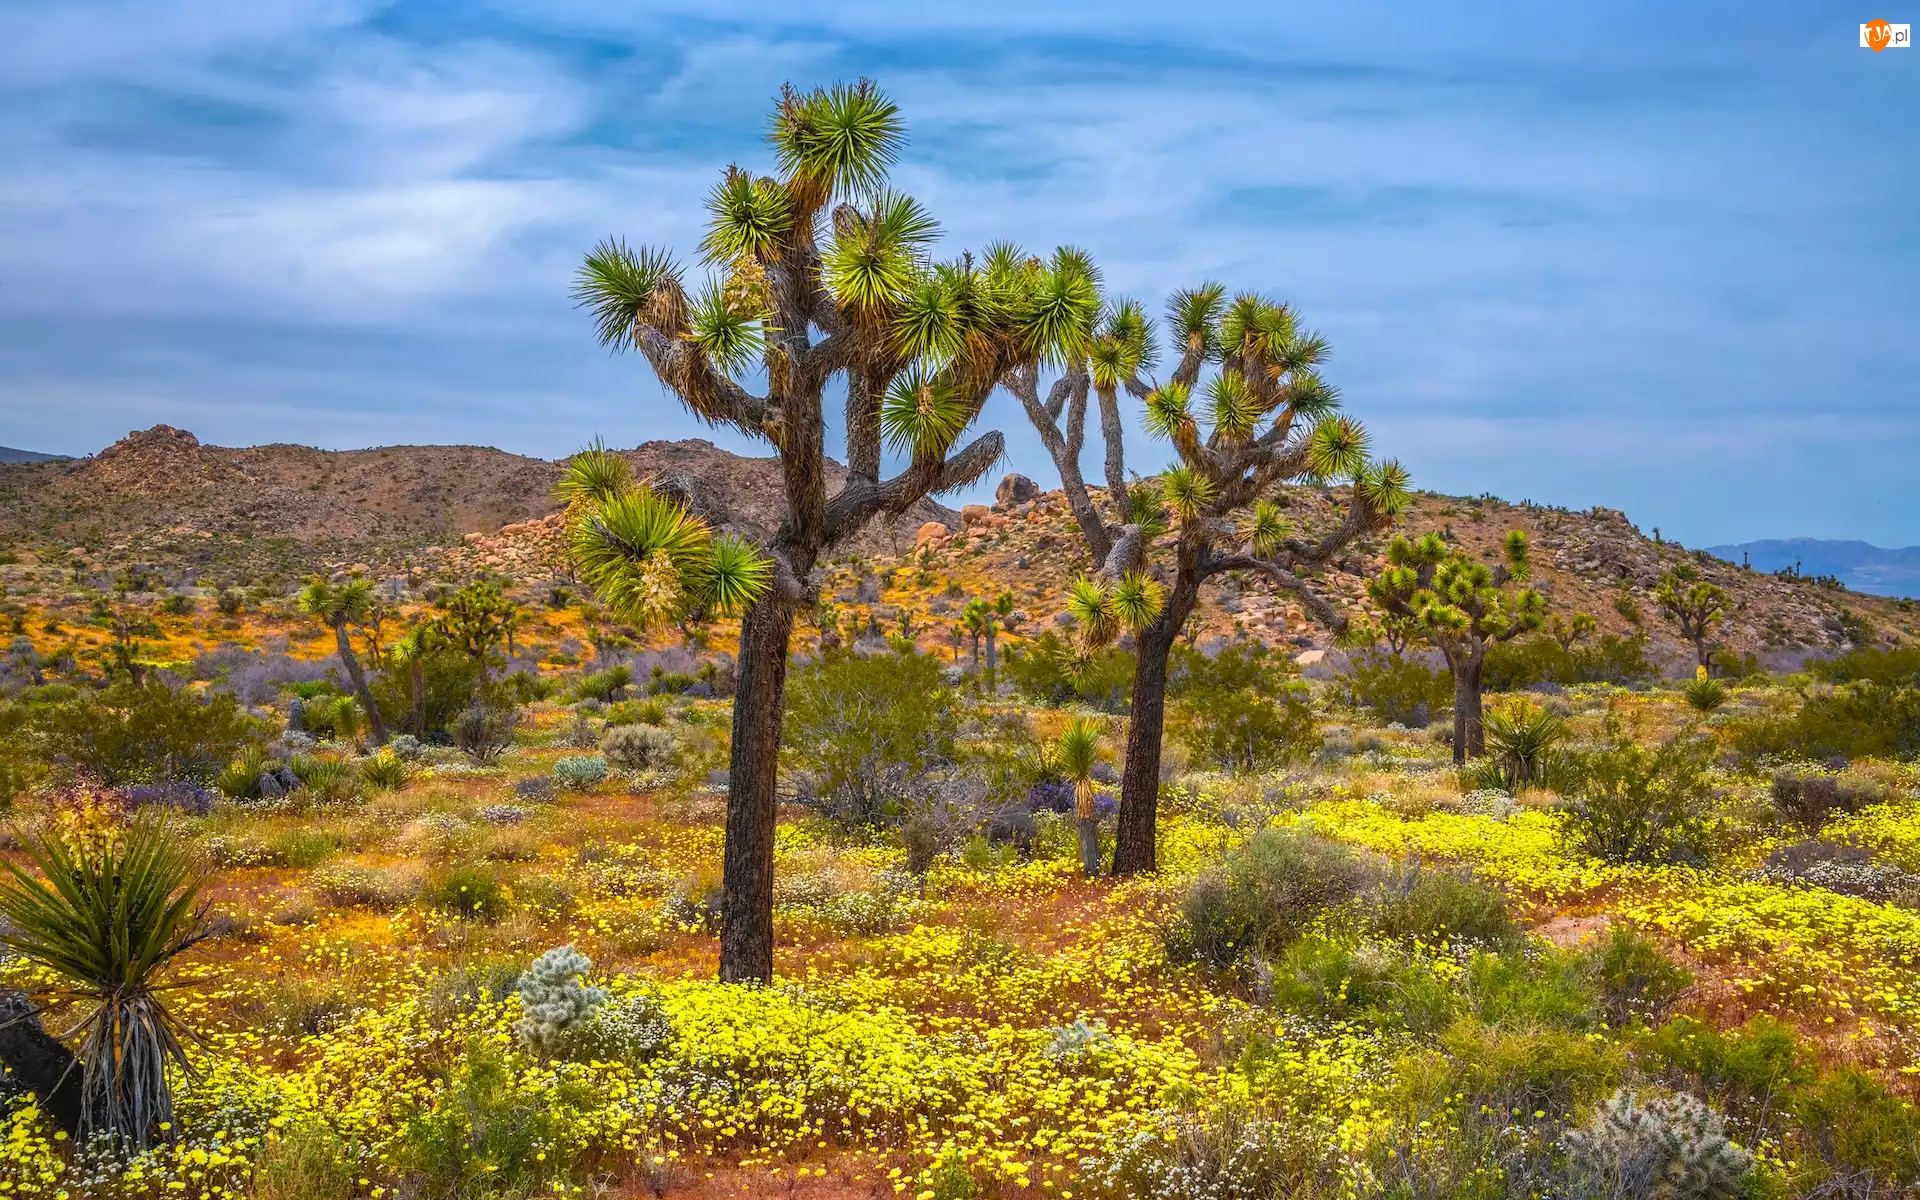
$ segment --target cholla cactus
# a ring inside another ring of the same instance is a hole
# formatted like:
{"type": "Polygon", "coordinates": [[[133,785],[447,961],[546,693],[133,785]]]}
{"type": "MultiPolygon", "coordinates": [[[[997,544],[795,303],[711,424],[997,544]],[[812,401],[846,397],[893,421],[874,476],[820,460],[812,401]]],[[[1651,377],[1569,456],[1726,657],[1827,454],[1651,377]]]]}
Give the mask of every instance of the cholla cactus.
{"type": "Polygon", "coordinates": [[[1598,1200],[1728,1200],[1745,1194],[1752,1156],[1727,1138],[1722,1116],[1686,1094],[1642,1099],[1622,1090],[1602,1105],[1582,1127],[1566,1135],[1573,1194],[1598,1200]]]}
{"type": "Polygon", "coordinates": [[[606,993],[601,988],[585,986],[583,978],[592,966],[591,961],[569,945],[544,952],[525,973],[518,986],[524,1013],[516,1028],[523,1042],[538,1054],[551,1054],[559,1051],[576,1031],[583,1027],[606,1000],[606,993]]]}
{"type": "Polygon", "coordinates": [[[1053,1032],[1053,1037],[1043,1052],[1055,1062],[1083,1057],[1112,1042],[1112,1036],[1105,1022],[1096,1018],[1092,1020],[1081,1018],[1070,1024],[1057,1027],[1053,1032]]]}

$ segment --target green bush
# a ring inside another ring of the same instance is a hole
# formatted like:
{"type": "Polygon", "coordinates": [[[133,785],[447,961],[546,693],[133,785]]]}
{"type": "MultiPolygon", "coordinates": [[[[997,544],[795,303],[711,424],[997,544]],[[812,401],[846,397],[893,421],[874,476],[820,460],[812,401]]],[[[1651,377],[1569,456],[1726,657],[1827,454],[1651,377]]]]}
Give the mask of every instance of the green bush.
{"type": "Polygon", "coordinates": [[[1547,949],[1536,952],[1474,953],[1458,985],[1469,1010],[1487,1026],[1519,1029],[1550,1028],[1582,1031],[1596,1029],[1600,1019],[1586,961],[1576,954],[1547,949]]]}
{"type": "Polygon", "coordinates": [[[1372,926],[1380,935],[1398,940],[1434,944],[1445,941],[1474,943],[1495,947],[1515,946],[1522,936],[1509,911],[1503,894],[1462,872],[1426,867],[1416,863],[1391,871],[1375,893],[1369,918],[1372,926]]]}
{"type": "Polygon", "coordinates": [[[1319,745],[1307,688],[1272,660],[1264,643],[1230,646],[1211,657],[1187,647],[1176,647],[1170,669],[1171,728],[1197,761],[1224,769],[1246,771],[1269,768],[1309,757],[1319,745]]]}
{"type": "Polygon", "coordinates": [[[678,750],[677,740],[670,731],[650,725],[618,725],[607,729],[601,740],[601,749],[607,760],[620,767],[632,770],[664,770],[673,766],[678,750]]]}
{"type": "Polygon", "coordinates": [[[1567,827],[1572,843],[1585,853],[1615,863],[1699,862],[1707,851],[1706,811],[1714,795],[1705,775],[1710,744],[1702,740],[1676,739],[1649,750],[1631,742],[1618,742],[1594,751],[1570,755],[1576,799],[1569,809],[1567,827]]]}
{"type": "Polygon", "coordinates": [[[556,786],[572,790],[583,790],[594,786],[606,780],[610,773],[606,759],[598,755],[565,756],[555,761],[551,773],[556,786]]]}
{"type": "Polygon", "coordinates": [[[454,744],[474,762],[484,764],[494,762],[512,746],[519,717],[518,710],[511,703],[478,699],[457,718],[450,730],[454,744]]]}
{"type": "Polygon", "coordinates": [[[1691,972],[1671,962],[1651,939],[1627,926],[1616,926],[1588,953],[1592,974],[1610,1024],[1621,1027],[1636,1019],[1649,1020],[1661,1014],[1692,982],[1691,972]]]}
{"type": "Polygon", "coordinates": [[[1770,786],[1770,799],[1782,816],[1810,831],[1816,832],[1836,814],[1857,812],[1869,806],[1886,802],[1892,798],[1891,790],[1878,781],[1851,779],[1813,769],[1784,768],[1773,773],[1770,786]]]}
{"type": "Polygon", "coordinates": [[[421,893],[421,900],[431,907],[457,916],[491,922],[503,917],[511,907],[505,887],[495,875],[477,868],[462,865],[437,873],[428,879],[421,893]]]}
{"type": "Polygon", "coordinates": [[[1329,909],[1355,898],[1370,877],[1370,869],[1345,847],[1314,835],[1290,830],[1265,829],[1227,857],[1221,868],[1202,876],[1191,885],[1180,906],[1179,918],[1168,931],[1168,952],[1178,961],[1195,962],[1217,971],[1263,959],[1275,957],[1308,930],[1309,924],[1329,909]]]}
{"type": "Polygon", "coordinates": [[[1795,1093],[1815,1078],[1790,1027],[1771,1017],[1759,1017],[1741,1028],[1723,1032],[1693,1017],[1679,1017],[1662,1026],[1647,1039],[1640,1054],[1643,1065],[1658,1080],[1714,1098],[1747,1134],[1749,1145],[1774,1132],[1795,1093]]]}
{"type": "Polygon", "coordinates": [[[522,1197],[552,1193],[568,1179],[574,1147],[567,1134],[569,1118],[595,1104],[585,1085],[566,1081],[541,1089],[520,1089],[498,1049],[476,1043],[465,1057],[463,1067],[429,1112],[411,1119],[402,1131],[407,1180],[403,1194],[425,1200],[467,1200],[479,1197],[522,1197]]]}
{"type": "Polygon", "coordinates": [[[95,695],[37,707],[33,723],[40,744],[51,761],[114,786],[141,782],[208,781],[261,734],[257,725],[228,694],[196,695],[154,680],[138,686],[123,682],[95,695]]]}
{"type": "Polygon", "coordinates": [[[1487,692],[1520,691],[1546,682],[1566,686],[1594,683],[1608,683],[1624,686],[1646,683],[1659,678],[1659,671],[1647,656],[1646,636],[1604,635],[1597,639],[1565,648],[1549,637],[1535,637],[1496,644],[1489,650],[1483,664],[1482,684],[1487,692]]]}
{"type": "Polygon", "coordinates": [[[1848,758],[1870,757],[1909,758],[1920,754],[1920,686],[1884,684],[1865,678],[1807,698],[1793,714],[1757,717],[1737,725],[1734,735],[1735,748],[1749,757],[1848,758]]]}
{"type": "Polygon", "coordinates": [[[933,656],[910,653],[873,656],[841,654],[798,674],[789,686],[784,745],[794,764],[811,774],[813,802],[831,817],[852,825],[871,827],[898,823],[925,794],[921,782],[928,772],[954,759],[961,712],[959,698],[943,683],[941,665],[933,656]]]}
{"type": "Polygon", "coordinates": [[[1037,703],[1055,707],[1077,701],[1107,712],[1124,711],[1128,705],[1137,659],[1132,651],[1112,647],[1096,651],[1083,661],[1059,634],[1049,629],[1026,647],[1008,647],[1000,667],[1016,694],[1037,703]]]}
{"type": "Polygon", "coordinates": [[[1416,658],[1407,658],[1377,646],[1352,653],[1348,672],[1338,681],[1337,690],[1344,703],[1371,710],[1378,721],[1419,728],[1429,724],[1452,708],[1453,688],[1451,674],[1443,667],[1431,667],[1416,658]]]}
{"type": "Polygon", "coordinates": [[[484,679],[482,666],[467,654],[441,649],[426,655],[419,663],[418,693],[413,664],[397,663],[379,673],[370,683],[370,690],[389,730],[408,732],[421,739],[449,737],[452,724],[472,705],[481,692],[484,679]]]}
{"type": "Polygon", "coordinates": [[[1829,660],[1810,662],[1806,670],[1817,679],[1837,684],[1867,681],[1890,687],[1920,687],[1920,646],[1906,646],[1890,649],[1867,648],[1857,649],[1829,660]]]}
{"type": "Polygon", "coordinates": [[[1268,968],[1270,1000],[1277,1007],[1325,1019],[1358,1021],[1380,1028],[1399,1028],[1423,1036],[1434,1034],[1450,1024],[1457,1012],[1458,995],[1431,971],[1377,944],[1352,945],[1330,938],[1307,936],[1294,943],[1268,968]]]}
{"type": "Polygon", "coordinates": [[[1793,1112],[1802,1129],[1802,1171],[1817,1160],[1830,1180],[1843,1181],[1849,1190],[1835,1194],[1870,1196],[1902,1194],[1920,1183],[1920,1111],[1892,1094],[1877,1079],[1859,1070],[1843,1069],[1800,1090],[1793,1102],[1793,1112]]]}
{"type": "Polygon", "coordinates": [[[633,673],[630,664],[622,663],[585,675],[574,684],[573,693],[575,700],[590,699],[606,703],[618,702],[633,682],[633,673]]]}

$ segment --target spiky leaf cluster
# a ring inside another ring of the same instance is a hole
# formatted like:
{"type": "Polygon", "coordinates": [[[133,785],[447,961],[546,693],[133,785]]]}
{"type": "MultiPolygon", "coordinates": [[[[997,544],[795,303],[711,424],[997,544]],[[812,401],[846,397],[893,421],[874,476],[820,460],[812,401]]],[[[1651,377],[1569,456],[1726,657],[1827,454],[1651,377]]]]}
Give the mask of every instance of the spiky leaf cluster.
{"type": "Polygon", "coordinates": [[[573,457],[563,474],[558,493],[568,505],[565,528],[567,551],[580,577],[609,608],[643,629],[700,611],[729,616],[739,613],[765,593],[771,580],[771,562],[752,544],[731,535],[715,536],[706,523],[672,500],[637,482],[607,461],[616,457],[597,445],[573,457]]]}
{"type": "Polygon", "coordinates": [[[1507,584],[1526,580],[1529,573],[1528,548],[1524,532],[1512,530],[1503,543],[1504,562],[1494,568],[1450,547],[1435,533],[1413,540],[1397,536],[1388,547],[1387,566],[1369,585],[1369,596],[1390,613],[1411,619],[1423,635],[1439,643],[1503,640],[1544,625],[1545,597],[1529,586],[1509,594],[1507,584]]]}

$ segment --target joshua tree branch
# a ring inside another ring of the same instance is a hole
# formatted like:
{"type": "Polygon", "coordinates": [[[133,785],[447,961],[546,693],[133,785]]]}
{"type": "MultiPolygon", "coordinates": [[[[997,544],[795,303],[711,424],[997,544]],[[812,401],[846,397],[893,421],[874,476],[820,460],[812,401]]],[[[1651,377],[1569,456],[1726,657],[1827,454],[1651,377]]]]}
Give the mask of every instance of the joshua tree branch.
{"type": "Polygon", "coordinates": [[[1345,632],[1348,622],[1347,617],[1308,587],[1305,581],[1297,576],[1286,566],[1273,560],[1252,555],[1228,555],[1209,558],[1203,569],[1206,576],[1237,570],[1250,570],[1262,572],[1278,586],[1294,594],[1319,624],[1335,633],[1345,632]]]}
{"type": "Polygon", "coordinates": [[[768,421],[772,409],[768,399],[750,394],[725,375],[712,369],[694,343],[666,335],[648,325],[636,326],[634,340],[658,375],[699,417],[712,423],[732,425],[753,437],[771,438],[768,421]]]}

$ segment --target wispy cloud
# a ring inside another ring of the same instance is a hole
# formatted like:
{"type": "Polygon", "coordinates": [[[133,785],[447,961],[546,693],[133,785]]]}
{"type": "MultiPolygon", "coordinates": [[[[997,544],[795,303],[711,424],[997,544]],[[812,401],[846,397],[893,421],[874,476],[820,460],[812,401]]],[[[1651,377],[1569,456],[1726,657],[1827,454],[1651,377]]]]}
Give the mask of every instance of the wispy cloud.
{"type": "MultiPolygon", "coordinates": [[[[216,441],[491,441],[532,453],[562,454],[596,431],[621,441],[708,433],[661,396],[641,364],[594,351],[565,290],[583,247],[608,232],[690,249],[711,174],[729,160],[764,165],[763,115],[781,83],[874,75],[902,102],[914,135],[897,177],[943,217],[952,249],[1000,238],[1093,250],[1116,288],[1149,300],[1208,276],[1284,296],[1334,341],[1336,379],[1387,450],[1435,485],[1624,507],[1701,542],[1842,529],[1882,541],[1920,542],[1920,495],[1885,496],[1872,480],[1920,452],[1903,332],[1920,316],[1920,138],[1911,121],[1920,78],[1854,51],[1849,27],[1788,4],[1550,10],[1382,5],[1228,10],[1203,23],[1163,5],[1108,5],[1097,22],[1032,4],[802,6],[775,25],[747,6],[645,11],[587,1],[492,6],[187,3],[37,6],[0,15],[0,233],[0,441],[79,452],[153,420],[186,423],[216,441]],[[1821,481],[1818,498],[1777,484],[1783,470],[1821,481]]],[[[1050,471],[1014,404],[990,405],[1023,470],[1050,471]]],[[[1136,437],[1132,461],[1151,470],[1164,452],[1136,437]]]]}

